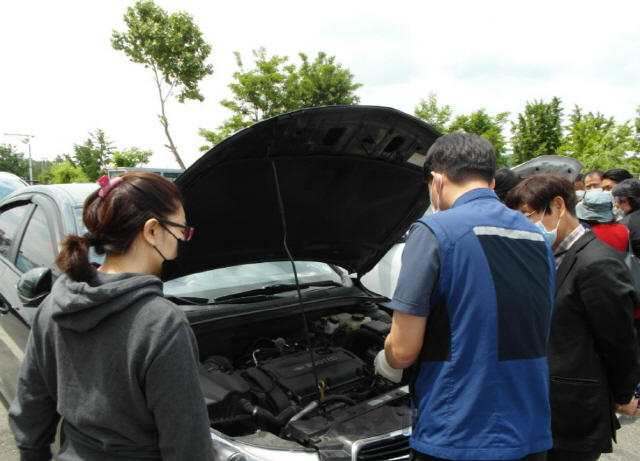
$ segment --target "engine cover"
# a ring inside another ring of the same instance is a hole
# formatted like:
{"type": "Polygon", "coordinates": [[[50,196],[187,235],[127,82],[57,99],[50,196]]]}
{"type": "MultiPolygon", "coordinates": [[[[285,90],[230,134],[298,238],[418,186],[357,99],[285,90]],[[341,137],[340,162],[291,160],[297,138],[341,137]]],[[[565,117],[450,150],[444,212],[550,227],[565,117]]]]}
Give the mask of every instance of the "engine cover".
{"type": "MultiPolygon", "coordinates": [[[[365,382],[364,362],[358,357],[346,350],[339,348],[332,348],[323,347],[313,349],[314,362],[320,386],[324,385],[324,395],[333,395],[343,393],[359,386],[365,382]]],[[[262,364],[260,369],[270,375],[287,394],[292,399],[303,405],[315,399],[318,394],[318,384],[315,380],[309,352],[305,351],[285,357],[271,360],[262,364]]]]}

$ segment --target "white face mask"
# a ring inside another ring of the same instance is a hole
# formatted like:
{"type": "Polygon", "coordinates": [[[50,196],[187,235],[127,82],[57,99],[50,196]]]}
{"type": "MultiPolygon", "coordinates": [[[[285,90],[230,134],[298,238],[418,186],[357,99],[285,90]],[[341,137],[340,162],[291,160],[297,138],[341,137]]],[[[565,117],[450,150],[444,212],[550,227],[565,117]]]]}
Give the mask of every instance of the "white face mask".
{"type": "Polygon", "coordinates": [[[441,174],[432,172],[432,178],[433,176],[432,183],[430,193],[430,197],[434,215],[440,211],[440,204],[439,202],[440,198],[440,194],[442,190],[443,179],[441,174]],[[436,197],[435,204],[434,207],[433,193],[435,186],[436,180],[439,180],[440,184],[440,190],[436,197]]]}
{"type": "Polygon", "coordinates": [[[577,201],[579,202],[583,200],[586,192],[585,190],[576,190],[575,193],[577,201]]]}

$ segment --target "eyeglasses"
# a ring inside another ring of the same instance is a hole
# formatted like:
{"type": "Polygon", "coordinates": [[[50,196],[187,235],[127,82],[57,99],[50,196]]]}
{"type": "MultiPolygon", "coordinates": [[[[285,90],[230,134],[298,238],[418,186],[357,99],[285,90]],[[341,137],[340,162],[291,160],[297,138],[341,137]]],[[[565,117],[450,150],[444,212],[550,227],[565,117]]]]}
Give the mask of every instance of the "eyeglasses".
{"type": "MultiPolygon", "coordinates": [[[[539,210],[535,210],[529,213],[524,213],[523,211],[523,215],[530,220],[532,220],[532,217],[534,214],[539,212],[539,210]]],[[[545,209],[542,213],[542,216],[544,216],[544,214],[546,210],[545,209]]]]}
{"type": "Polygon", "coordinates": [[[163,219],[158,218],[158,221],[160,224],[164,224],[183,229],[182,230],[183,239],[186,243],[191,240],[195,231],[195,227],[188,226],[163,219]]]}

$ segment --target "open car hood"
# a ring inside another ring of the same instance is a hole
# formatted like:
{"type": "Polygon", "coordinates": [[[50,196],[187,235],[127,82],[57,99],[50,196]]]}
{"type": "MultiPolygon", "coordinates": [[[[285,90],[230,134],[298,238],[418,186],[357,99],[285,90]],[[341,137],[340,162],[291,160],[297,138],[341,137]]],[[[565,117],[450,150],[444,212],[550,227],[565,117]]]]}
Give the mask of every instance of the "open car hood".
{"type": "Polygon", "coordinates": [[[183,193],[187,220],[196,230],[178,264],[166,278],[170,279],[202,271],[242,264],[289,259],[284,242],[294,260],[309,260],[335,264],[360,275],[369,271],[405,232],[413,221],[423,215],[429,204],[427,189],[423,182],[422,167],[425,154],[440,134],[436,129],[416,118],[391,108],[364,106],[335,106],[307,109],[285,114],[260,122],[233,135],[208,151],[175,181],[183,193]]]}
{"type": "Polygon", "coordinates": [[[569,181],[573,183],[576,179],[583,167],[582,163],[573,158],[559,155],[544,155],[535,158],[516,166],[511,169],[523,178],[536,174],[550,173],[559,174],[569,181]]]}

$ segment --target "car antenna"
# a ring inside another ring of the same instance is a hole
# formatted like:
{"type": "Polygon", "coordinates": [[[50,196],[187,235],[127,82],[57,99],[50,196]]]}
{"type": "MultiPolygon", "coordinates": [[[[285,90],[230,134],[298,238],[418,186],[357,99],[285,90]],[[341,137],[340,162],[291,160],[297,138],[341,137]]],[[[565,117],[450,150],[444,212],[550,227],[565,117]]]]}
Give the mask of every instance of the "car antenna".
{"type": "Polygon", "coordinates": [[[271,152],[273,145],[270,145],[267,155],[271,163],[276,188],[276,192],[283,230],[283,246],[285,251],[292,266],[298,297],[299,304],[303,322],[307,346],[310,355],[311,367],[315,383],[314,387],[317,391],[317,399],[318,407],[321,408],[322,389],[320,381],[319,381],[310,338],[310,334],[305,313],[304,303],[302,301],[300,285],[295,264],[287,244],[287,228],[284,207],[281,194],[276,166],[274,161],[270,157],[271,152]]]}

